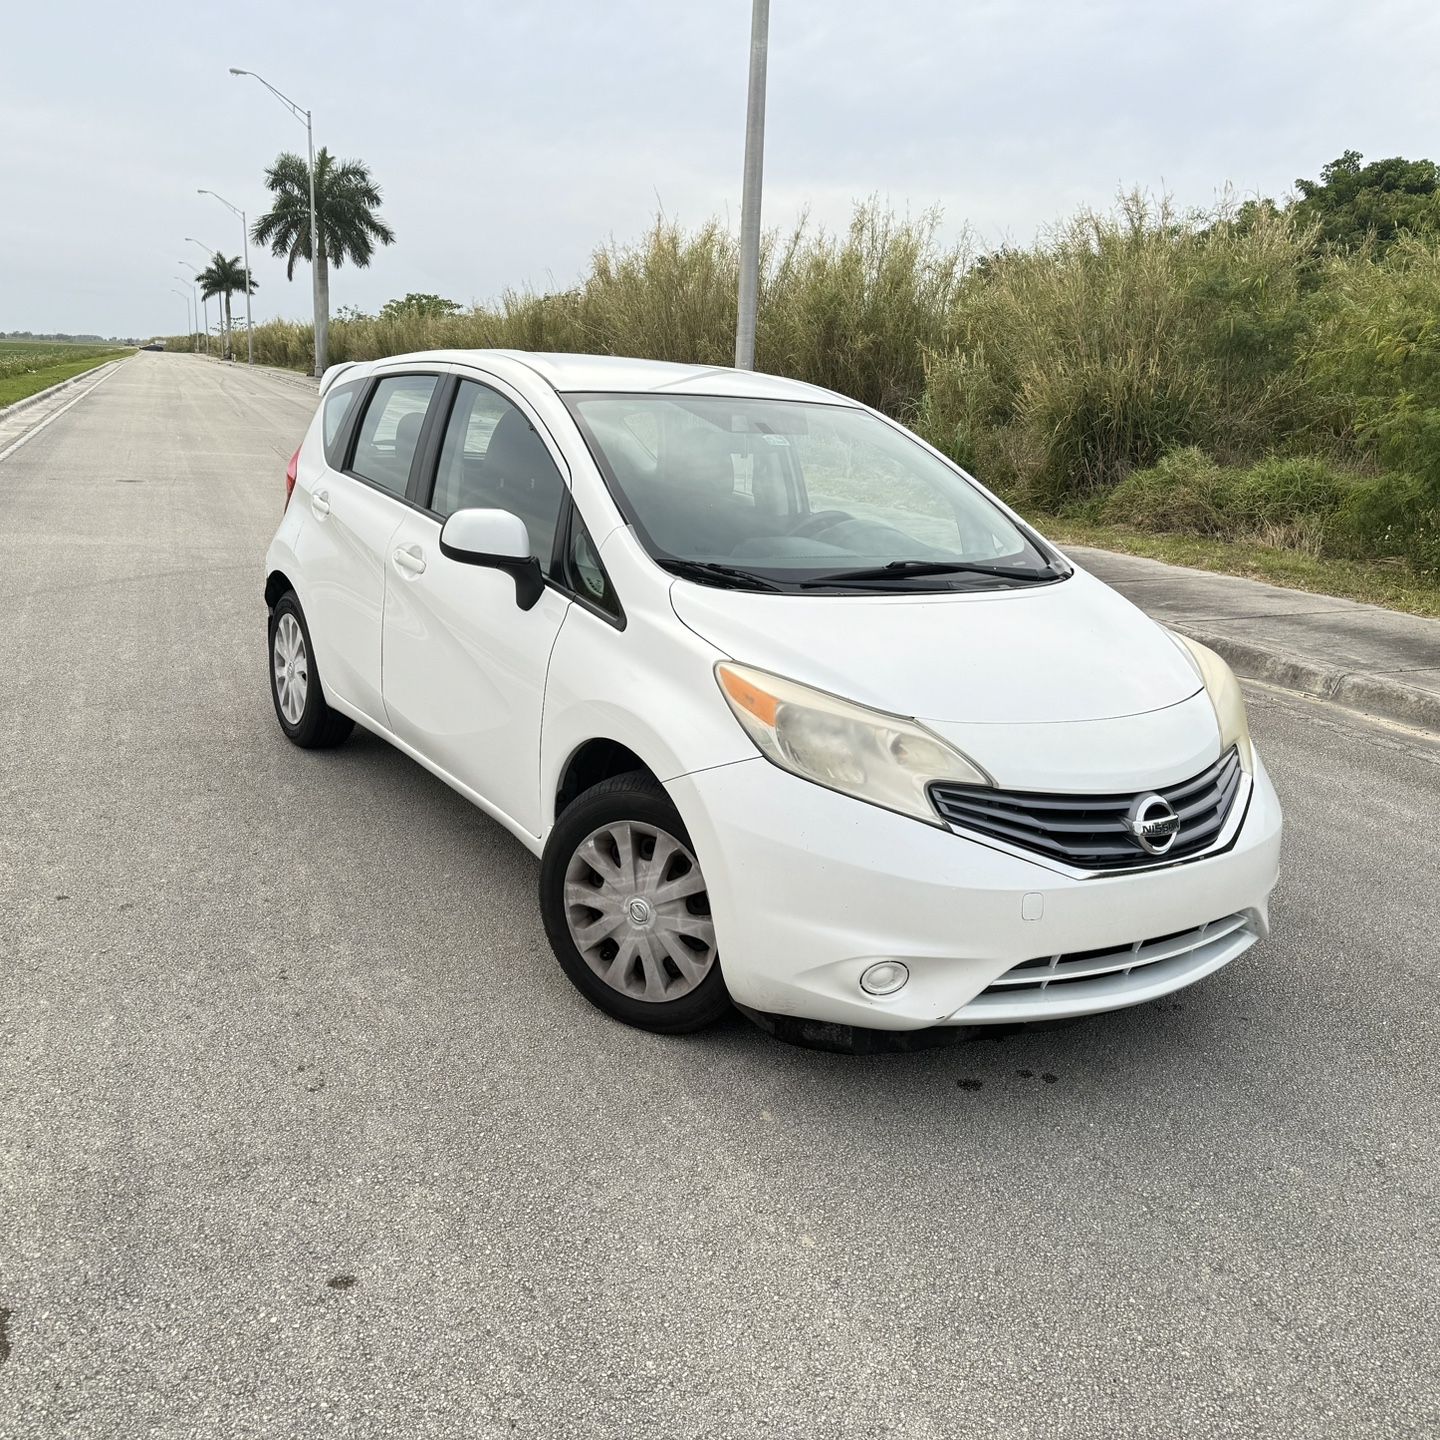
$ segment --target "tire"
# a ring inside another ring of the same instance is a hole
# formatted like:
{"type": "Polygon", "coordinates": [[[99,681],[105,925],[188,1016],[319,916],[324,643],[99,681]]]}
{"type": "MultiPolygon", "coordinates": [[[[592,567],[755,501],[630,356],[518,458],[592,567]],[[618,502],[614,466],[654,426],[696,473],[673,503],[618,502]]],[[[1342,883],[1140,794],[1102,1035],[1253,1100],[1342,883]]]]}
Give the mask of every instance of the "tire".
{"type": "Polygon", "coordinates": [[[355,725],[351,718],[336,711],[326,703],[305,617],[294,591],[286,591],[271,611],[268,628],[270,687],[277,720],[289,741],[303,749],[331,748],[343,742],[355,725]]]}
{"type": "Polygon", "coordinates": [[[540,878],[540,904],[548,937],[559,963],[576,988],[600,1010],[627,1025],[663,1034],[693,1033],[721,1019],[732,1007],[719,962],[705,884],[683,821],[661,786],[648,774],[636,772],[603,781],[581,795],[556,820],[543,853],[540,878]]]}

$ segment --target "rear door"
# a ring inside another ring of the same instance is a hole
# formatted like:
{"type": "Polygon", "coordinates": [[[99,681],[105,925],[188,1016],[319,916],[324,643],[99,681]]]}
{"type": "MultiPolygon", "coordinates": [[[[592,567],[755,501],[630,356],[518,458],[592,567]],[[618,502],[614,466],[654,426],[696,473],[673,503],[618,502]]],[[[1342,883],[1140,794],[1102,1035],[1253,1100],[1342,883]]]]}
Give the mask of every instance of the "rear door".
{"type": "Polygon", "coordinates": [[[382,725],[387,724],[381,689],[381,635],[386,563],[391,537],[410,511],[406,498],[429,408],[440,384],[438,374],[387,374],[367,384],[358,423],[341,426],[346,439],[341,450],[330,457],[307,497],[312,516],[300,533],[295,547],[305,581],[306,617],[325,689],[382,725]]]}
{"type": "Polygon", "coordinates": [[[438,423],[429,448],[436,458],[433,488],[426,475],[419,494],[426,513],[410,512],[389,539],[384,614],[384,701],[393,732],[527,833],[538,834],[540,721],[549,658],[570,598],[551,583],[529,611],[518,607],[514,580],[503,572],[448,560],[439,551],[442,520],[460,508],[500,508],[524,519],[535,552],[548,575],[568,488],[559,451],[513,390],[467,378],[455,385],[442,431],[438,423]]]}

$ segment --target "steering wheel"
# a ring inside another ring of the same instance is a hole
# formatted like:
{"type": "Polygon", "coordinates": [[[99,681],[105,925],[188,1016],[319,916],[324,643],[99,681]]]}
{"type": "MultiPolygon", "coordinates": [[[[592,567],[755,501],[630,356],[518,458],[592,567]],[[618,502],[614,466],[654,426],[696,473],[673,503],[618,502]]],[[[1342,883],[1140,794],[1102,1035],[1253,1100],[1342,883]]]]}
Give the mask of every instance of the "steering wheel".
{"type": "Polygon", "coordinates": [[[786,533],[793,537],[816,538],[820,533],[838,523],[842,523],[854,519],[849,513],[834,509],[816,511],[804,517],[786,533]]]}

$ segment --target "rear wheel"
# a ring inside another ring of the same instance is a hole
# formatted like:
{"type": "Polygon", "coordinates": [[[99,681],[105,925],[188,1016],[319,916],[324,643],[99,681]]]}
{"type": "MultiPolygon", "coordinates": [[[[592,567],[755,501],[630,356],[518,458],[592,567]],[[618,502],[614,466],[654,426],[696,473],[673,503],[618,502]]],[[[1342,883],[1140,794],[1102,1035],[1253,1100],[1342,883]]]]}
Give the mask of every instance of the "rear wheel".
{"type": "Polygon", "coordinates": [[[563,969],[582,994],[608,1014],[632,1026],[662,1033],[684,1033],[701,1029],[723,1016],[731,1007],[719,963],[706,883],[682,820],[661,786],[645,773],[632,773],[602,782],[578,798],[558,819],[547,842],[541,869],[541,907],[550,943],[563,969]]]}
{"type": "Polygon", "coordinates": [[[270,680],[276,716],[286,736],[300,748],[328,748],[340,744],[353,729],[354,720],[332,709],[325,701],[304,615],[293,590],[282,596],[271,612],[269,626],[270,680]]]}

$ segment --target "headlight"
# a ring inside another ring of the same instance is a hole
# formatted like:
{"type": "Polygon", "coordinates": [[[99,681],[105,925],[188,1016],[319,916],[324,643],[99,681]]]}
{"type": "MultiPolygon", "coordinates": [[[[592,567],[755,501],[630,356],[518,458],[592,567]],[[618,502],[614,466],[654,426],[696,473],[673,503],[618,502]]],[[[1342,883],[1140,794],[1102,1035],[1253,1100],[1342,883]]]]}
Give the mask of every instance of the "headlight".
{"type": "Polygon", "coordinates": [[[941,738],[915,722],[876,711],[759,670],[722,662],[715,667],[721,690],[738,720],[765,757],[793,774],[861,800],[943,827],[925,792],[931,781],[945,780],[970,785],[991,785],[991,779],[941,738]]]}
{"type": "Polygon", "coordinates": [[[1202,681],[1215,713],[1219,727],[1222,755],[1233,745],[1237,748],[1242,767],[1246,773],[1253,773],[1253,751],[1242,693],[1235,675],[1224,659],[1207,647],[1171,630],[1170,635],[1190,657],[1202,681]]]}

